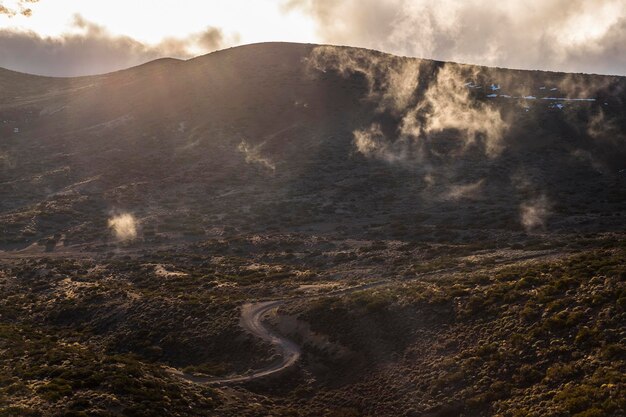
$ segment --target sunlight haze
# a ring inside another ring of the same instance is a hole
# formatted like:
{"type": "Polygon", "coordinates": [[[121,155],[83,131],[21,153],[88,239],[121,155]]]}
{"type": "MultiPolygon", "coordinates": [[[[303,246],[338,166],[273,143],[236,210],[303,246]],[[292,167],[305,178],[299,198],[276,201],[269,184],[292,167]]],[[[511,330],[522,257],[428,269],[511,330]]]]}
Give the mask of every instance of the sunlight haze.
{"type": "Polygon", "coordinates": [[[592,2],[556,0],[511,1],[507,2],[468,0],[363,0],[283,0],[183,1],[163,0],[147,1],[7,0],[0,4],[18,12],[13,16],[0,13],[0,66],[32,73],[54,75],[80,75],[105,72],[138,64],[159,57],[188,58],[228,47],[260,42],[277,41],[358,46],[401,55],[503,67],[609,74],[623,74],[626,38],[626,4],[620,0],[600,0],[592,2]],[[18,13],[28,8],[28,16],[18,13]]]}

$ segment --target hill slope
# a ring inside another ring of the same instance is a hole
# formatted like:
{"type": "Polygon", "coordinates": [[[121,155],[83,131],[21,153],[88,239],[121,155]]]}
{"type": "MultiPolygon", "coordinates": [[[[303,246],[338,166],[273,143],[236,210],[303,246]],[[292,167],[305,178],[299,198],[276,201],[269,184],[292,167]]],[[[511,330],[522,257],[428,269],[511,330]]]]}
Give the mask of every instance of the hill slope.
{"type": "Polygon", "coordinates": [[[61,240],[67,245],[111,241],[106,221],[121,211],[133,214],[140,226],[137,237],[145,243],[211,236],[229,226],[239,230],[264,230],[271,226],[299,230],[326,230],[354,234],[377,233],[371,224],[393,222],[397,227],[384,233],[403,233],[435,240],[438,228],[451,239],[472,239],[463,231],[492,229],[512,233],[523,231],[607,231],[623,224],[625,151],[624,78],[495,69],[396,57],[362,49],[271,43],[232,48],[187,61],[162,60],[102,76],[61,79],[30,76],[7,71],[0,72],[2,132],[0,138],[0,211],[1,245],[8,249],[61,240]]]}
{"type": "Polygon", "coordinates": [[[0,69],[0,416],[362,416],[612,416],[625,414],[626,204],[626,78],[496,69],[398,57],[356,48],[271,43],[234,48],[187,61],[161,60],[106,75],[66,79],[37,77],[0,69]]]}

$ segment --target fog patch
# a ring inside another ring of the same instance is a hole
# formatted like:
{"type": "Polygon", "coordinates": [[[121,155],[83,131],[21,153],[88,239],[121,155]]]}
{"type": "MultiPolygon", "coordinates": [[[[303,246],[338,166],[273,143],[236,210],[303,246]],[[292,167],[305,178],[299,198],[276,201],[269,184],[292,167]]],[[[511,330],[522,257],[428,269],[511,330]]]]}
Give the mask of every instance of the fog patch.
{"type": "Polygon", "coordinates": [[[485,179],[481,179],[475,182],[467,184],[456,184],[449,186],[445,192],[441,196],[443,200],[450,201],[456,201],[464,199],[475,199],[480,196],[483,186],[485,179]]]}
{"type": "Polygon", "coordinates": [[[451,129],[458,130],[466,148],[477,143],[478,137],[482,140],[485,154],[489,157],[494,157],[499,155],[503,149],[502,138],[508,126],[503,120],[499,111],[471,97],[469,91],[465,85],[466,74],[464,69],[460,66],[455,64],[445,64],[438,73],[435,82],[427,89],[423,101],[410,112],[403,120],[401,130],[403,134],[417,137],[451,129]]]}
{"type": "Polygon", "coordinates": [[[588,163],[596,172],[601,173],[605,173],[607,170],[607,168],[604,163],[603,163],[595,157],[588,151],[581,149],[576,149],[571,152],[571,155],[578,160],[588,163]]]}
{"type": "Polygon", "coordinates": [[[4,169],[12,168],[15,166],[9,154],[5,152],[1,151],[0,152],[0,166],[4,169]]]}
{"type": "Polygon", "coordinates": [[[545,195],[541,195],[541,196],[531,199],[525,201],[520,204],[520,221],[527,232],[531,232],[545,229],[547,220],[551,213],[551,204],[549,200],[545,195]]]}
{"type": "Polygon", "coordinates": [[[621,114],[612,115],[608,115],[601,109],[590,117],[587,124],[587,133],[591,140],[591,146],[598,146],[607,150],[599,153],[595,152],[592,154],[588,152],[588,156],[578,152],[575,156],[583,157],[589,162],[596,171],[604,172],[623,168],[626,155],[626,136],[624,133],[624,123],[620,118],[621,114]]]}
{"type": "Polygon", "coordinates": [[[396,67],[389,70],[386,75],[385,87],[381,102],[397,111],[402,111],[410,105],[413,94],[418,86],[419,78],[419,62],[416,60],[405,60],[396,67]]]}
{"type": "Polygon", "coordinates": [[[586,101],[593,101],[598,92],[612,90],[611,93],[615,95],[619,95],[619,91],[614,91],[613,85],[615,81],[613,77],[595,77],[591,79],[585,77],[580,74],[572,74],[568,73],[563,75],[557,83],[557,89],[549,93],[552,98],[562,98],[571,100],[586,101]]]}
{"type": "Polygon", "coordinates": [[[378,103],[380,112],[387,110],[397,114],[403,112],[410,104],[414,92],[418,85],[420,69],[420,61],[398,57],[369,50],[352,48],[345,48],[330,46],[319,46],[314,49],[308,59],[308,68],[324,72],[331,70],[336,71],[344,77],[357,73],[364,76],[368,86],[368,98],[378,103]]]}
{"type": "Polygon", "coordinates": [[[308,59],[308,68],[323,72],[334,71],[345,77],[355,74],[361,74],[367,82],[367,99],[377,104],[378,112],[388,111],[400,120],[396,139],[392,141],[384,135],[378,123],[353,131],[354,143],[357,152],[369,157],[376,157],[388,162],[422,162],[419,158],[412,161],[408,158],[423,156],[425,141],[436,140],[436,134],[446,131],[455,131],[456,139],[460,141],[462,152],[473,146],[479,146],[486,156],[492,158],[498,156],[503,150],[502,140],[508,126],[497,109],[471,96],[466,80],[477,78],[477,70],[468,66],[444,63],[419,100],[417,92],[420,80],[421,60],[401,58],[372,51],[329,46],[315,47],[308,59]]]}
{"type": "Polygon", "coordinates": [[[358,130],[354,132],[354,144],[358,152],[367,157],[376,155],[383,156],[387,151],[387,145],[385,142],[385,138],[379,124],[372,124],[368,129],[358,130]]]}
{"type": "Polygon", "coordinates": [[[587,132],[591,138],[598,140],[602,140],[610,142],[614,145],[618,145],[623,144],[624,138],[624,134],[616,120],[605,115],[604,111],[601,110],[591,117],[587,125],[587,132]]]}
{"type": "Polygon", "coordinates": [[[260,151],[264,144],[252,145],[243,139],[238,146],[237,150],[243,154],[244,154],[246,163],[251,164],[256,164],[275,173],[276,167],[275,163],[271,159],[267,157],[262,155],[260,151]]]}
{"type": "Polygon", "coordinates": [[[354,137],[353,142],[357,152],[366,157],[379,159],[391,163],[401,163],[407,160],[410,150],[410,145],[403,141],[398,141],[394,144],[387,139],[381,129],[380,125],[375,123],[368,128],[354,131],[353,134],[354,137]]]}
{"type": "Polygon", "coordinates": [[[137,238],[138,233],[137,230],[138,226],[138,222],[132,214],[128,213],[117,214],[108,219],[108,226],[118,241],[131,241],[137,238]]]}

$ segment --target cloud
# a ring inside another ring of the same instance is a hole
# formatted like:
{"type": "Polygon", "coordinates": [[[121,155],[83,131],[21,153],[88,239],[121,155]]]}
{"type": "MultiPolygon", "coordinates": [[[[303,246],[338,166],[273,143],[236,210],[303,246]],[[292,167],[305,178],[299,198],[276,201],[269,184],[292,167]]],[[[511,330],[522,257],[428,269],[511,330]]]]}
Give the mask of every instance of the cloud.
{"type": "Polygon", "coordinates": [[[475,199],[481,194],[483,186],[485,179],[481,179],[475,182],[466,184],[454,184],[448,187],[441,197],[446,201],[456,201],[464,199],[475,199]]]}
{"type": "Polygon", "coordinates": [[[219,28],[209,27],[206,31],[193,34],[185,38],[167,38],[155,45],[146,44],[127,36],[112,35],[103,27],[86,20],[77,14],[72,24],[72,31],[59,37],[43,37],[33,32],[28,32],[0,29],[0,62],[3,67],[22,72],[56,76],[72,76],[104,73],[137,65],[162,57],[189,58],[195,55],[197,51],[208,52],[221,48],[230,43],[231,39],[227,39],[219,28]]]}
{"type": "Polygon", "coordinates": [[[465,66],[453,64],[446,64],[439,70],[435,82],[429,86],[421,103],[409,112],[403,121],[402,128],[403,134],[418,136],[436,133],[451,129],[459,131],[465,147],[475,145],[480,137],[486,155],[490,157],[496,157],[503,149],[502,140],[503,135],[508,127],[501,117],[500,112],[484,103],[470,97],[469,89],[464,84],[468,78],[472,79],[475,74],[467,72],[472,70],[465,66]]]}
{"type": "Polygon", "coordinates": [[[576,149],[570,152],[571,156],[580,161],[588,163],[596,172],[602,173],[606,173],[607,169],[604,163],[594,156],[591,152],[581,149],[576,149]]]}
{"type": "Polygon", "coordinates": [[[368,85],[369,99],[378,102],[380,111],[388,110],[399,114],[408,107],[414,92],[418,85],[419,75],[419,62],[415,60],[407,60],[387,54],[381,54],[362,49],[353,49],[339,48],[332,46],[321,46],[314,48],[308,59],[308,70],[324,71],[333,70],[345,77],[355,73],[365,76],[368,85]]]}
{"type": "Polygon", "coordinates": [[[387,152],[388,145],[379,124],[373,124],[367,129],[358,130],[354,132],[354,144],[357,151],[365,156],[369,156],[376,155],[384,159],[387,152]]]}
{"type": "Polygon", "coordinates": [[[386,137],[379,123],[374,123],[364,129],[358,129],[353,132],[356,151],[367,157],[372,157],[395,163],[422,162],[427,149],[433,153],[433,146],[438,140],[437,135],[443,132],[451,133],[458,146],[447,153],[461,153],[473,147],[477,147],[490,158],[498,156],[503,149],[502,139],[508,127],[498,110],[485,103],[470,96],[470,91],[465,85],[468,79],[476,79],[476,68],[452,63],[447,63],[437,69],[429,67],[424,82],[423,95],[417,92],[420,82],[420,60],[401,58],[366,50],[321,45],[313,50],[308,59],[308,68],[317,71],[334,71],[346,77],[356,73],[363,75],[368,85],[367,99],[375,103],[379,112],[389,112],[400,120],[395,140],[386,137]],[[429,76],[434,72],[434,77],[429,76]]]}
{"type": "Polygon", "coordinates": [[[550,208],[551,204],[547,197],[544,195],[539,196],[539,197],[522,202],[520,206],[520,220],[527,232],[535,231],[541,229],[545,229],[547,219],[551,212],[550,208]]]}
{"type": "Polygon", "coordinates": [[[12,168],[14,167],[14,163],[8,153],[1,151],[0,152],[0,168],[12,168]]]}
{"type": "Polygon", "coordinates": [[[407,165],[415,161],[419,156],[419,148],[407,138],[400,138],[393,142],[388,139],[382,131],[380,124],[374,123],[367,128],[353,131],[353,142],[356,152],[361,154],[366,157],[383,160],[389,163],[407,165]]]}
{"type": "Polygon", "coordinates": [[[129,213],[121,213],[123,214],[116,215],[112,217],[108,220],[108,226],[112,231],[117,239],[121,241],[129,241],[134,240],[137,236],[137,222],[133,215],[129,213]]]}
{"type": "Polygon", "coordinates": [[[297,9],[309,14],[316,22],[318,35],[324,43],[366,47],[397,54],[442,60],[514,68],[617,74],[626,75],[626,4],[621,0],[523,0],[500,2],[485,2],[481,0],[284,0],[283,7],[286,12],[297,9]]]}
{"type": "Polygon", "coordinates": [[[222,47],[224,40],[224,34],[219,28],[211,27],[204,32],[196,35],[196,43],[200,46],[205,50],[210,51],[216,50],[222,47]]]}
{"type": "Polygon", "coordinates": [[[617,146],[624,146],[624,132],[617,119],[606,116],[604,111],[600,110],[599,112],[591,116],[587,126],[587,132],[591,138],[597,141],[602,140],[613,144],[617,146]]]}

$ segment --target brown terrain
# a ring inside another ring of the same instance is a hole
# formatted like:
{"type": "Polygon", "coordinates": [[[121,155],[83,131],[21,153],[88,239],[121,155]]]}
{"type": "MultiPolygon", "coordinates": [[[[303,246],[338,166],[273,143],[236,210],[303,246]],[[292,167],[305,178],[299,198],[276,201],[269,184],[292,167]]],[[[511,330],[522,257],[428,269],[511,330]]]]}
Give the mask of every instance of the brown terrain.
{"type": "Polygon", "coordinates": [[[501,69],[398,57],[364,49],[271,42],[228,49],[186,61],[163,59],[111,74],[74,78],[39,77],[0,69],[0,416],[567,416],[619,416],[626,415],[626,77],[501,69]]]}

